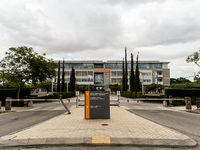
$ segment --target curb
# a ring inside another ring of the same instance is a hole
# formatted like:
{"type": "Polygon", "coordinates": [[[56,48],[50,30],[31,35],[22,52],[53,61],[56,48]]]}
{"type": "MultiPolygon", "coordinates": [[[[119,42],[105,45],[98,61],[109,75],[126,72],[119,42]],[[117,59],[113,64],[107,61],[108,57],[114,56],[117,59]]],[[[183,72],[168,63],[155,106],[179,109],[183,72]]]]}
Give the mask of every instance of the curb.
{"type": "Polygon", "coordinates": [[[92,145],[96,146],[109,145],[107,146],[115,145],[119,145],[123,146],[127,145],[138,146],[148,146],[173,147],[194,147],[198,144],[193,140],[189,138],[187,139],[179,139],[181,140],[173,139],[158,139],[138,138],[132,138],[126,137],[122,138],[112,137],[88,137],[72,138],[64,137],[62,138],[47,138],[27,139],[0,139],[0,148],[4,147],[25,146],[39,146],[58,145],[92,145]]]}

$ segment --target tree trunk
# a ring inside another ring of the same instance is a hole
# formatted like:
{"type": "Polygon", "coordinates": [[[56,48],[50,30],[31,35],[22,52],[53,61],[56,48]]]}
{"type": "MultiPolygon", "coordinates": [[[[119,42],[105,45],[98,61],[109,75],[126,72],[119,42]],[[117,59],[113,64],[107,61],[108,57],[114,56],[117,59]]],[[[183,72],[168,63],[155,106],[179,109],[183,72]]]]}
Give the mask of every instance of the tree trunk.
{"type": "Polygon", "coordinates": [[[23,82],[22,84],[21,82],[18,90],[17,99],[19,99],[21,90],[23,86],[23,82]]]}

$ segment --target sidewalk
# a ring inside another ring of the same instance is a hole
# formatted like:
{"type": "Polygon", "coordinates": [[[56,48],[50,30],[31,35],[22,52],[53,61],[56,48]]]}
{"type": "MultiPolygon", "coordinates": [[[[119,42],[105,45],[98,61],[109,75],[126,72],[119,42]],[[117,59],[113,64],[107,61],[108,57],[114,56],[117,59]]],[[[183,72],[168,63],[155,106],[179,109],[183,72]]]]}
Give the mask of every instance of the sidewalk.
{"type": "Polygon", "coordinates": [[[110,113],[111,119],[106,119],[84,120],[84,107],[74,108],[71,111],[72,115],[65,113],[42,123],[24,130],[8,135],[4,136],[0,138],[0,147],[11,146],[20,146],[43,145],[71,145],[75,144],[90,145],[130,145],[153,146],[190,146],[195,146],[196,142],[188,137],[182,134],[142,118],[127,111],[120,107],[110,106],[111,115],[110,113]]]}

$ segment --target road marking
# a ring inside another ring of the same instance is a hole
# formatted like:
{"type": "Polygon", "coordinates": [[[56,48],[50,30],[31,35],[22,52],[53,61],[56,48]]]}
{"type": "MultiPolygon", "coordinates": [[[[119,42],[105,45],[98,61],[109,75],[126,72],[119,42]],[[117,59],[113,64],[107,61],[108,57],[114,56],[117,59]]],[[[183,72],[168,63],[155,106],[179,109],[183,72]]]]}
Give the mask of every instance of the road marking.
{"type": "Polygon", "coordinates": [[[92,137],[92,145],[110,145],[110,137],[92,137]]]}

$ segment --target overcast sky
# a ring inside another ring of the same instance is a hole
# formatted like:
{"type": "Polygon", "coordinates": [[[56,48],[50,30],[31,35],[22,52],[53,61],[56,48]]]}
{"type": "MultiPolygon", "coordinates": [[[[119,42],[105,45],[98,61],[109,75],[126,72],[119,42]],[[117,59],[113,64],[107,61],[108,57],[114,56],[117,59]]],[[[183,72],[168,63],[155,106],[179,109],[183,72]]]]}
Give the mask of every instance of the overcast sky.
{"type": "Polygon", "coordinates": [[[199,49],[200,45],[200,0],[1,0],[0,11],[0,60],[4,57],[4,53],[11,47],[25,46],[32,47],[38,54],[46,53],[49,58],[58,59],[78,59],[121,60],[124,56],[124,48],[127,47],[129,58],[131,53],[137,54],[139,51],[139,60],[150,60],[169,61],[170,72],[171,77],[185,77],[190,76],[199,71],[198,67],[191,63],[189,64],[185,62],[186,57],[199,49]]]}

